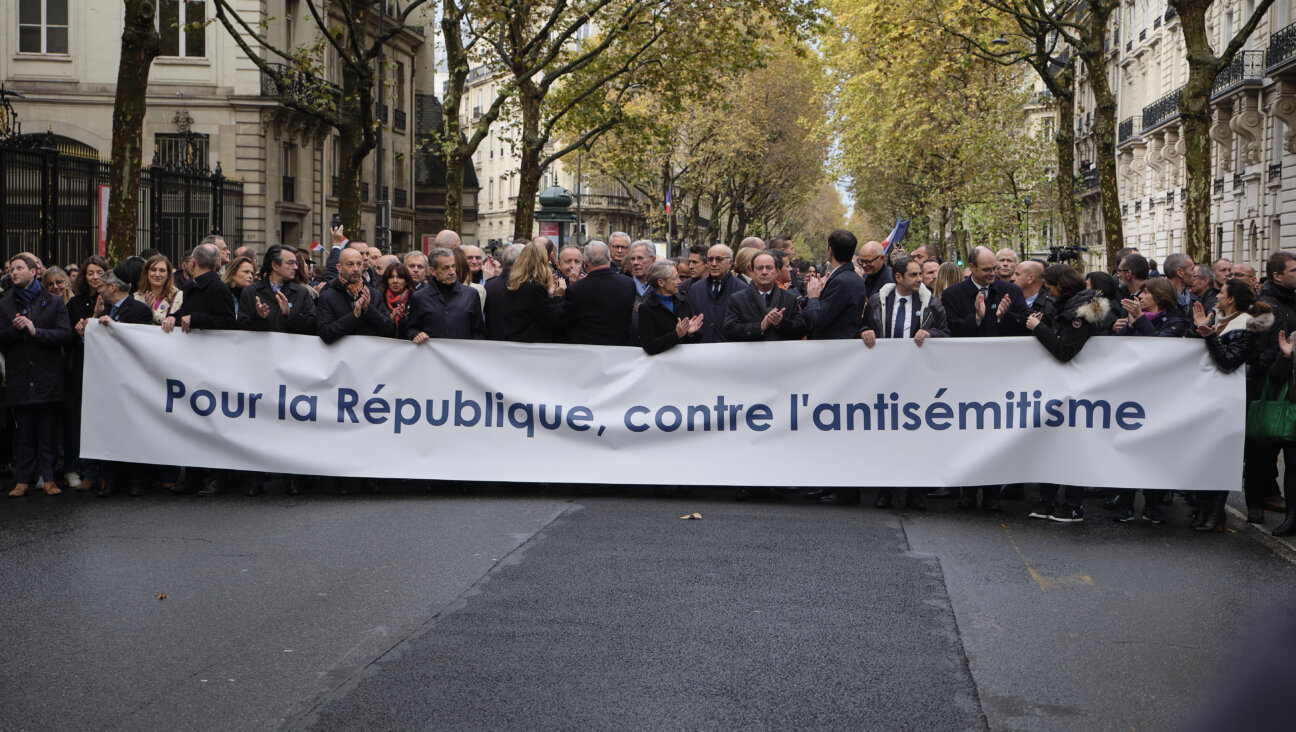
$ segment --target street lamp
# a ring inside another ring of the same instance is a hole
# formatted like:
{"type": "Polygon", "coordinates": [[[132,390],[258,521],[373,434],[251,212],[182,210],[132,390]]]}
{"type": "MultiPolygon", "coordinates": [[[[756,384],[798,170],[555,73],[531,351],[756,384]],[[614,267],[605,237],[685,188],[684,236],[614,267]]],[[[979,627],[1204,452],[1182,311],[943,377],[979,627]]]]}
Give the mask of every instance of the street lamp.
{"type": "Polygon", "coordinates": [[[1022,254],[1024,258],[1031,249],[1029,242],[1031,231],[1031,207],[1033,203],[1033,199],[1030,195],[1026,195],[1023,200],[1026,207],[1026,223],[1022,246],[1022,254]]]}
{"type": "MultiPolygon", "coordinates": [[[[390,224],[390,202],[384,194],[383,177],[383,165],[384,149],[383,130],[385,122],[384,105],[385,64],[384,53],[385,43],[380,42],[378,57],[378,77],[377,110],[378,122],[375,138],[377,157],[375,167],[376,182],[375,187],[376,211],[376,227],[375,232],[378,248],[385,253],[390,252],[387,242],[390,224]]],[[[384,30],[386,0],[377,0],[378,16],[378,37],[381,38],[384,30]]]]}

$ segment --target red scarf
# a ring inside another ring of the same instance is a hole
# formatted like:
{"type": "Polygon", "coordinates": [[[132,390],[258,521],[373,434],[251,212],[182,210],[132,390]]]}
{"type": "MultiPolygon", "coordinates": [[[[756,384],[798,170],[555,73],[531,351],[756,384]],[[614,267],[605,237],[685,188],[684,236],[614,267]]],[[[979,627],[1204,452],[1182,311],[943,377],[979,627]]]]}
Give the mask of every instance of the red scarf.
{"type": "Polygon", "coordinates": [[[399,334],[399,321],[403,316],[410,290],[406,289],[399,295],[395,295],[389,291],[385,295],[387,306],[389,309],[393,323],[397,325],[397,331],[399,334]]]}

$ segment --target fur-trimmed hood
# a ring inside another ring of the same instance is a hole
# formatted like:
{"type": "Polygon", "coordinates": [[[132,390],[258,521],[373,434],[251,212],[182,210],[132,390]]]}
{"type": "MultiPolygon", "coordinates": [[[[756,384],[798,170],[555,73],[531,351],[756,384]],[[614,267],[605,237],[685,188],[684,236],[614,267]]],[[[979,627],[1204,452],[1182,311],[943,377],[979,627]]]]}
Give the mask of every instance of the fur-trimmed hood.
{"type": "Polygon", "coordinates": [[[1059,322],[1064,322],[1081,318],[1096,327],[1101,327],[1103,321],[1110,309],[1110,302],[1096,291],[1091,289],[1086,289],[1074,295],[1059,307],[1059,322]]]}
{"type": "Polygon", "coordinates": [[[1218,332],[1222,335],[1235,330],[1245,329],[1250,332],[1258,334],[1268,331],[1275,324],[1275,318],[1273,314],[1268,312],[1257,316],[1252,316],[1244,312],[1236,315],[1224,325],[1223,329],[1218,332]]]}
{"type": "MultiPolygon", "coordinates": [[[[933,295],[930,289],[920,282],[918,291],[921,310],[925,311],[929,306],[933,295]]],[[[896,289],[895,283],[888,283],[879,288],[876,296],[881,302],[885,302],[889,294],[896,289]]]]}

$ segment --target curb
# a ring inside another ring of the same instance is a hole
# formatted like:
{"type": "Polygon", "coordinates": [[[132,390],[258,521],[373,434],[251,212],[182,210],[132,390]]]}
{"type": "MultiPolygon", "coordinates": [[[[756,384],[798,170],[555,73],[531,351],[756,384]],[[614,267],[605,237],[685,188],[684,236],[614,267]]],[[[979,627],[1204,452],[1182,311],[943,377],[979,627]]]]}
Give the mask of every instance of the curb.
{"type": "Polygon", "coordinates": [[[1250,537],[1268,548],[1289,562],[1296,564],[1296,544],[1294,544],[1285,537],[1274,537],[1263,525],[1246,523],[1246,514],[1230,505],[1225,508],[1229,515],[1243,526],[1245,531],[1250,537]]]}

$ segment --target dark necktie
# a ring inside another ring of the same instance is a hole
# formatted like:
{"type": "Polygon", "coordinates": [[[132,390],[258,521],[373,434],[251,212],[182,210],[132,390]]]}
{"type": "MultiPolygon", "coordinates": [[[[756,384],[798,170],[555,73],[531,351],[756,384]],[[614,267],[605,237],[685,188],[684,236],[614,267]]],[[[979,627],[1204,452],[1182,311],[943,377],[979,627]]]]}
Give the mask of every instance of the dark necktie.
{"type": "Polygon", "coordinates": [[[904,338],[906,329],[906,309],[907,299],[902,298],[899,303],[892,330],[892,338],[904,338]]]}
{"type": "Polygon", "coordinates": [[[987,306],[989,305],[989,287],[981,287],[980,290],[981,295],[986,302],[987,306]]]}
{"type": "Polygon", "coordinates": [[[711,286],[711,295],[713,299],[717,299],[719,297],[721,290],[721,280],[713,280],[711,286]]]}
{"type": "Polygon", "coordinates": [[[771,302],[772,290],[771,292],[763,293],[764,303],[766,309],[769,310],[771,302]]]}

